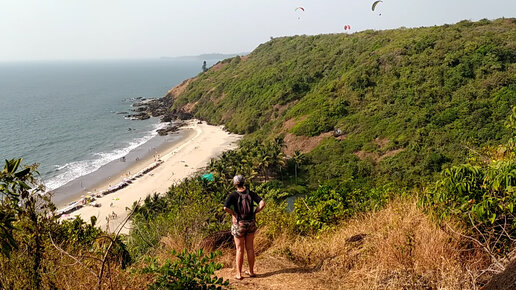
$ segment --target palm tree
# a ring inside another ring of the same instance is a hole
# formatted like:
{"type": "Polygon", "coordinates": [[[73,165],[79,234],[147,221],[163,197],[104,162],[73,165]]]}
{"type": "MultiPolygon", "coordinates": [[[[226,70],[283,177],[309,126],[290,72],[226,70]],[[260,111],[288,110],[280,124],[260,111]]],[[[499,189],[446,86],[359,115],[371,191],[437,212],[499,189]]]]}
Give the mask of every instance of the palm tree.
{"type": "Polygon", "coordinates": [[[295,172],[296,184],[297,182],[297,170],[299,165],[303,164],[306,160],[305,155],[299,151],[297,150],[296,150],[292,158],[293,162],[294,161],[295,172]]]}

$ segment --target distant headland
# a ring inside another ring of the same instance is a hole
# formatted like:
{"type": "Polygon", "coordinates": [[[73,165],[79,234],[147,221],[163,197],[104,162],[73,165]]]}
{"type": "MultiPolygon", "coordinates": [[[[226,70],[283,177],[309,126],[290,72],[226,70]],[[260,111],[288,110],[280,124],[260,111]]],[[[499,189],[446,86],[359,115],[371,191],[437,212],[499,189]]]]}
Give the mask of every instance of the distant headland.
{"type": "Polygon", "coordinates": [[[241,56],[249,54],[249,52],[243,52],[241,53],[225,54],[217,53],[213,53],[203,54],[191,56],[178,56],[174,57],[164,56],[160,57],[160,59],[181,60],[217,60],[235,57],[235,56],[239,55],[241,56]]]}

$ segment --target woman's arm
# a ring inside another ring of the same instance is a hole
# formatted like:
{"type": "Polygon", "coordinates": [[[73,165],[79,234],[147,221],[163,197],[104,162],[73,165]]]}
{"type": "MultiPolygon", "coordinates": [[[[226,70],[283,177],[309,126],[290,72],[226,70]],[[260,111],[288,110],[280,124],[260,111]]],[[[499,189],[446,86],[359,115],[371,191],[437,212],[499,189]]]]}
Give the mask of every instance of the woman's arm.
{"type": "Polygon", "coordinates": [[[232,215],[233,224],[234,223],[238,222],[237,221],[236,213],[230,208],[226,207],[224,207],[224,211],[225,211],[230,214],[232,215]]]}
{"type": "Polygon", "coordinates": [[[263,199],[259,202],[258,207],[255,212],[255,214],[261,211],[265,206],[265,202],[263,199]]]}
{"type": "Polygon", "coordinates": [[[224,206],[224,211],[225,211],[233,216],[236,216],[236,214],[231,208],[225,207],[224,206]]]}

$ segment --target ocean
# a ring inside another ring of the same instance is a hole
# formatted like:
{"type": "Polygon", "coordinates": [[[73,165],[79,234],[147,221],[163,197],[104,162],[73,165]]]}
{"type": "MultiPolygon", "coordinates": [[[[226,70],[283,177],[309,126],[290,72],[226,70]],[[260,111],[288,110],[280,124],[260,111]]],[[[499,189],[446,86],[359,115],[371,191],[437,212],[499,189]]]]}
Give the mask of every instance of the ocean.
{"type": "MultiPolygon", "coordinates": [[[[108,163],[121,158],[157,136],[155,130],[161,126],[157,117],[146,120],[127,120],[124,112],[131,113],[131,105],[139,98],[155,98],[164,96],[170,88],[201,72],[202,61],[161,59],[159,60],[101,61],[21,62],[10,62],[0,63],[0,153],[1,159],[23,158],[23,164],[39,163],[40,180],[48,190],[54,190],[81,176],[94,172],[108,163]]],[[[207,65],[213,65],[217,60],[210,60],[207,65]]]]}

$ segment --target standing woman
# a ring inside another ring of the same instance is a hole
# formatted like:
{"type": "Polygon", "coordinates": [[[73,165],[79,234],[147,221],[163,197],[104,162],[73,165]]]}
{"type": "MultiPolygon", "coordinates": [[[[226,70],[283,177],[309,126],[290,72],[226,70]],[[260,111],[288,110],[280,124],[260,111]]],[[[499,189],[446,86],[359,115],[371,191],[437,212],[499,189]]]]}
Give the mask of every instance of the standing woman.
{"type": "Polygon", "coordinates": [[[233,225],[232,223],[231,232],[234,237],[236,248],[236,265],[237,273],[235,277],[238,280],[243,279],[241,273],[244,254],[244,247],[247,252],[249,266],[249,270],[245,273],[251,277],[255,277],[254,268],[255,257],[254,248],[254,233],[256,232],[257,228],[255,220],[255,214],[261,211],[265,206],[264,200],[255,193],[245,187],[245,178],[241,175],[236,175],[233,179],[233,183],[236,187],[236,190],[229,195],[224,204],[224,210],[232,215],[233,225]],[[254,211],[254,203],[258,203],[258,207],[254,211]]]}

